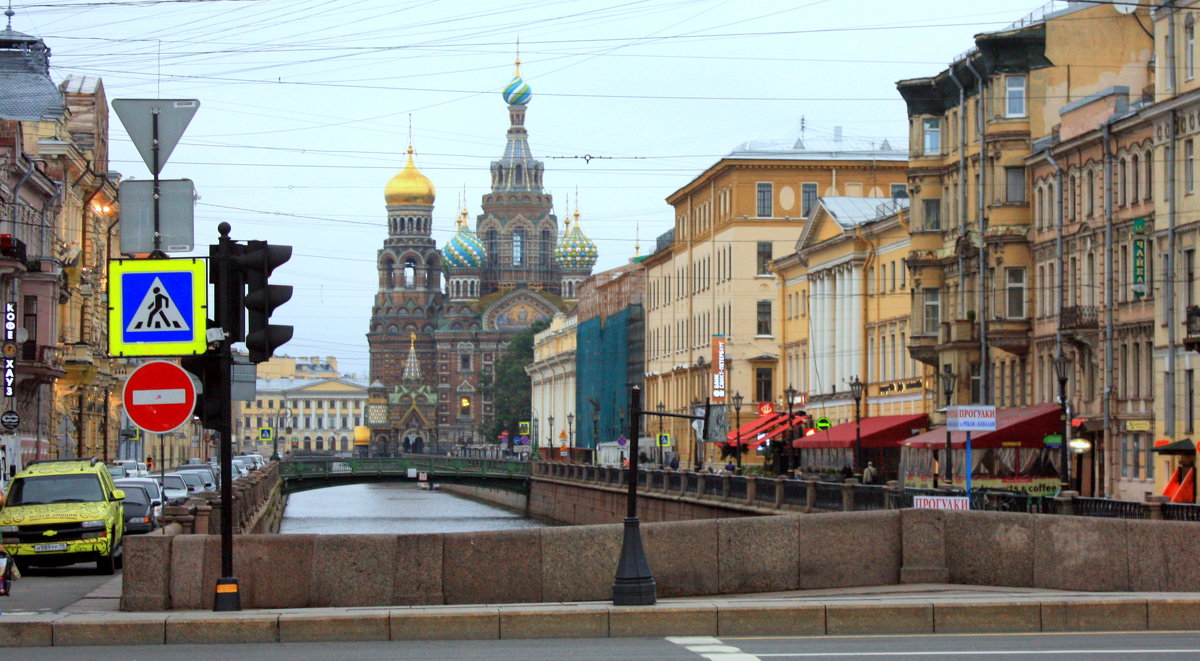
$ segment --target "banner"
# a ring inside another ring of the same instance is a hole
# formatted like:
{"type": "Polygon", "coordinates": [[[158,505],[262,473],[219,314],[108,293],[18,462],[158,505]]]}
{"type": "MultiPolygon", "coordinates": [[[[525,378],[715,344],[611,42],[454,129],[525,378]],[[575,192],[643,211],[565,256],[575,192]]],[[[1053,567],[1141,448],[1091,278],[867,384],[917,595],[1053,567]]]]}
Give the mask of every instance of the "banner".
{"type": "Polygon", "coordinates": [[[715,404],[724,404],[727,386],[726,379],[726,364],[725,335],[712,335],[711,380],[711,401],[715,404]]]}

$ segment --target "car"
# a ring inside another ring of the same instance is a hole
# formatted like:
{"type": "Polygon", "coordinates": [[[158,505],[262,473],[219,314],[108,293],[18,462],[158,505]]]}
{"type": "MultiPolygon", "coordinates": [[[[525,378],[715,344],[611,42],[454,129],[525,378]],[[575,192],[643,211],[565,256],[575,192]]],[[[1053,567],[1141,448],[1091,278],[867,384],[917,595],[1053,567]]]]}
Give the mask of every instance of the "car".
{"type": "Polygon", "coordinates": [[[125,524],[122,490],[116,487],[107,468],[99,458],[84,459],[32,460],[11,480],[0,517],[0,542],[21,568],[32,566],[59,566],[94,561],[99,572],[110,575],[121,565],[125,524]]]}
{"type": "Polygon", "coordinates": [[[140,462],[136,462],[137,470],[137,477],[147,477],[149,474],[149,470],[147,464],[140,462]]]}
{"type": "Polygon", "coordinates": [[[194,465],[190,464],[186,464],[175,467],[174,472],[196,471],[200,473],[204,479],[205,485],[203,490],[215,491],[219,485],[219,473],[214,473],[213,468],[205,464],[200,464],[194,465]]]}
{"type": "Polygon", "coordinates": [[[186,502],[190,493],[189,488],[184,478],[184,476],[178,473],[164,473],[166,474],[155,473],[150,478],[160,483],[162,487],[165,505],[180,505],[186,502]]]}
{"type": "Polygon", "coordinates": [[[121,479],[129,477],[128,471],[124,466],[116,465],[111,465],[107,467],[107,469],[113,479],[121,479]]]}
{"type": "Polygon", "coordinates": [[[253,470],[262,470],[266,462],[262,455],[254,454],[243,454],[238,457],[251,460],[254,464],[253,470]]]}
{"type": "Polygon", "coordinates": [[[112,463],[113,466],[123,466],[126,472],[126,477],[140,477],[136,460],[114,460],[112,463]]]}
{"type": "Polygon", "coordinates": [[[165,498],[161,484],[150,476],[142,478],[125,478],[114,480],[115,485],[123,489],[129,485],[137,485],[144,486],[151,494],[152,500],[157,501],[156,505],[161,507],[165,498]]]}
{"type": "Polygon", "coordinates": [[[143,534],[153,532],[159,525],[159,501],[155,499],[148,487],[141,485],[128,485],[122,487],[126,497],[123,502],[126,534],[143,534]]]}
{"type": "Polygon", "coordinates": [[[182,471],[175,473],[183,477],[188,489],[189,493],[198,493],[206,490],[203,476],[199,473],[195,471],[182,471]]]}
{"type": "Polygon", "coordinates": [[[253,463],[251,460],[240,457],[232,457],[232,469],[237,472],[239,477],[244,477],[248,475],[251,470],[253,470],[253,463]]]}

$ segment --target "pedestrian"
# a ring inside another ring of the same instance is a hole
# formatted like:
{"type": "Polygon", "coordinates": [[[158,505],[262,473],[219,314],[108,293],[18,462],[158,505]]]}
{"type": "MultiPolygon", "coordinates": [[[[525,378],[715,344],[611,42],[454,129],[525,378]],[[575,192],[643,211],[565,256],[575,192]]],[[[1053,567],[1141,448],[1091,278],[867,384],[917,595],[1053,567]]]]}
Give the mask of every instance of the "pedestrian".
{"type": "Polygon", "coordinates": [[[874,484],[877,478],[878,473],[877,469],[873,466],[873,462],[869,461],[866,468],[864,470],[862,476],[864,484],[874,484]]]}
{"type": "Polygon", "coordinates": [[[673,455],[670,460],[669,465],[672,470],[679,470],[679,460],[677,455],[673,455]]]}
{"type": "Polygon", "coordinates": [[[735,471],[736,470],[736,466],[735,465],[732,461],[728,461],[726,465],[725,464],[725,469],[726,471],[731,473],[735,471]]]}
{"type": "Polygon", "coordinates": [[[12,581],[19,579],[21,576],[17,567],[14,559],[5,552],[3,545],[0,545],[0,596],[5,596],[9,595],[12,581]]]}
{"type": "Polygon", "coordinates": [[[850,464],[845,464],[841,472],[843,479],[850,479],[854,477],[854,473],[853,469],[850,464]]]}

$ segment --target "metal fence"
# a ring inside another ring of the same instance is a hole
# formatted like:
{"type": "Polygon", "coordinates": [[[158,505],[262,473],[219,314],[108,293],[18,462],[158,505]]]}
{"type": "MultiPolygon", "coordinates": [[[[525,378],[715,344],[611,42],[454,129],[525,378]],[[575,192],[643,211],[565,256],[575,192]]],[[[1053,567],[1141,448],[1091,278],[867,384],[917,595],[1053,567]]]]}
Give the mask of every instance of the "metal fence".
{"type": "Polygon", "coordinates": [[[853,502],[855,510],[877,510],[888,509],[888,501],[885,487],[881,485],[856,485],[853,491],[853,502]]]}
{"type": "Polygon", "coordinates": [[[1075,515],[1084,516],[1114,518],[1139,519],[1144,518],[1144,509],[1142,503],[1131,501],[1121,501],[1108,499],[1076,497],[1073,502],[1075,515]]]}
{"type": "Polygon", "coordinates": [[[843,485],[839,483],[815,482],[815,488],[816,492],[815,501],[811,506],[817,509],[839,511],[843,510],[843,503],[842,499],[843,485]]]}
{"type": "Polygon", "coordinates": [[[768,478],[758,478],[756,481],[756,488],[755,503],[760,506],[773,507],[775,502],[776,492],[776,480],[768,478]]]}
{"type": "Polygon", "coordinates": [[[706,495],[719,497],[723,495],[723,476],[716,474],[702,474],[704,487],[702,492],[706,495]]]}
{"type": "Polygon", "coordinates": [[[1163,518],[1167,520],[1178,521],[1200,521],[1200,505],[1188,504],[1162,503],[1162,508],[1163,518]]]}
{"type": "Polygon", "coordinates": [[[745,501],[747,497],[747,482],[746,477],[735,475],[729,478],[729,485],[728,498],[735,501],[745,501]]]}

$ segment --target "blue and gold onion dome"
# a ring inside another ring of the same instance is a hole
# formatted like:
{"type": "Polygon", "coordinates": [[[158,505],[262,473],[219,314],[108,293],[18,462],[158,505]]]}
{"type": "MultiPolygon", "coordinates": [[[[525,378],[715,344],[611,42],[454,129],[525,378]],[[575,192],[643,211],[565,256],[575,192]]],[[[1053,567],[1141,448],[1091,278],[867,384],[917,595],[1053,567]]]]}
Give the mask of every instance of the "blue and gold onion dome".
{"type": "Polygon", "coordinates": [[[513,79],[507,84],[502,93],[504,100],[510,105],[526,105],[531,98],[532,94],[530,87],[521,77],[519,68],[520,60],[516,60],[516,71],[513,79]]]}
{"type": "Polygon", "coordinates": [[[598,251],[596,245],[584,235],[580,227],[579,218],[579,212],[575,210],[574,217],[575,221],[573,226],[568,219],[567,224],[572,226],[565,231],[557,246],[556,257],[562,268],[571,269],[591,269],[598,260],[598,251]]]}
{"type": "Polygon", "coordinates": [[[467,210],[463,209],[460,217],[457,221],[458,228],[455,234],[444,247],[442,251],[445,267],[449,269],[469,269],[480,268],[485,261],[486,252],[483,244],[476,234],[471,230],[467,222],[467,210]]]}

